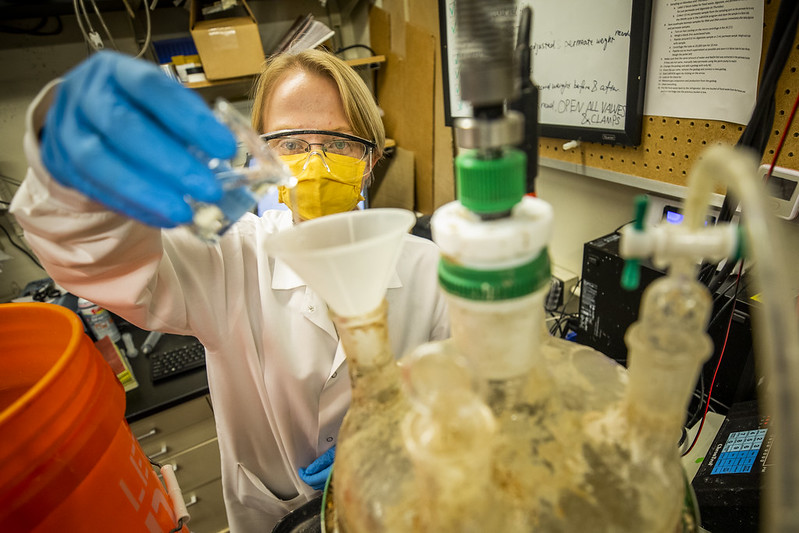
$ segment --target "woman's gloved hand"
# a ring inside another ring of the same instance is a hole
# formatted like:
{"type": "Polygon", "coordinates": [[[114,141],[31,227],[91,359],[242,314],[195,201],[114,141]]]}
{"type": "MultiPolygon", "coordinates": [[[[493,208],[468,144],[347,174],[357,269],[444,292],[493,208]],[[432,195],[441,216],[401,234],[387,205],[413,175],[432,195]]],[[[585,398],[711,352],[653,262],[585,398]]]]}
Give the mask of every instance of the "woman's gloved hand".
{"type": "Polygon", "coordinates": [[[165,75],[153,64],[114,52],[104,51],[95,54],[66,74],[49,109],[41,136],[41,157],[45,166],[55,179],[114,210],[152,226],[170,227],[191,221],[192,213],[185,199],[186,195],[205,202],[219,201],[222,192],[212,173],[196,155],[200,151],[210,157],[231,158],[236,151],[236,141],[231,132],[217,120],[201,98],[165,75]]]}
{"type": "Polygon", "coordinates": [[[321,455],[306,467],[298,470],[301,479],[307,484],[316,490],[320,490],[324,489],[328,477],[329,477],[332,466],[334,462],[335,454],[335,445],[321,455]]]}

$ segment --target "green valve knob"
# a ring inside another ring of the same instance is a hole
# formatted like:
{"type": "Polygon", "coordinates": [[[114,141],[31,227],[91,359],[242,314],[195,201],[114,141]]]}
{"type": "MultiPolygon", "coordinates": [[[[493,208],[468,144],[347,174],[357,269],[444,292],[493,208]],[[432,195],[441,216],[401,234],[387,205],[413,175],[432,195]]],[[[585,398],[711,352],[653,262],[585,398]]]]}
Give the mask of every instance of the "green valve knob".
{"type": "Polygon", "coordinates": [[[736,261],[745,257],[746,257],[747,248],[746,235],[743,227],[739,224],[737,227],[737,245],[735,253],[730,259],[736,261]]]}
{"type": "Polygon", "coordinates": [[[640,261],[637,259],[627,259],[625,262],[622,273],[621,282],[621,287],[626,290],[631,291],[637,289],[640,283],[640,261]]]}
{"type": "MultiPolygon", "coordinates": [[[[622,288],[629,291],[637,289],[640,283],[640,260],[635,257],[630,259],[626,259],[620,282],[622,288]]],[[[644,222],[649,198],[645,195],[638,195],[635,200],[635,217],[633,227],[635,231],[643,231],[645,226],[644,222]]]]}

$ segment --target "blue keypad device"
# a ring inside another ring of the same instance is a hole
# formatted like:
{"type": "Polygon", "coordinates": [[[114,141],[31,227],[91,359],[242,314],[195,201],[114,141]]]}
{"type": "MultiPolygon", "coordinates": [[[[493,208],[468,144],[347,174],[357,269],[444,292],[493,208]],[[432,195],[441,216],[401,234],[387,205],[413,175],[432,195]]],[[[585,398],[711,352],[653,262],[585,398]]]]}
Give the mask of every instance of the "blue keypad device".
{"type": "Polygon", "coordinates": [[[710,475],[719,474],[750,473],[765,437],[768,429],[758,429],[756,430],[734,432],[730,433],[710,475]]]}

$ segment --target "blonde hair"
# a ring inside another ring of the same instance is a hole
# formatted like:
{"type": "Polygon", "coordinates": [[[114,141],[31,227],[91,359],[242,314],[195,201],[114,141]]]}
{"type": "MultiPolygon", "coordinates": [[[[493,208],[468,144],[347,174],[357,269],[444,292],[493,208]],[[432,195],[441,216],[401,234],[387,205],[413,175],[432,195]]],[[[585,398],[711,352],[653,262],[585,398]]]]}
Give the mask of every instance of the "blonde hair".
{"type": "Polygon", "coordinates": [[[294,54],[280,54],[269,59],[254,85],[253,100],[252,127],[259,133],[263,133],[264,121],[263,112],[268,97],[287,72],[303,71],[329,77],[338,88],[346,116],[353,130],[354,135],[373,141],[377,147],[374,155],[376,159],[382,155],[385,143],[385,131],[378,107],[369,89],[357,73],[345,62],[328,52],[313,49],[294,54]]]}

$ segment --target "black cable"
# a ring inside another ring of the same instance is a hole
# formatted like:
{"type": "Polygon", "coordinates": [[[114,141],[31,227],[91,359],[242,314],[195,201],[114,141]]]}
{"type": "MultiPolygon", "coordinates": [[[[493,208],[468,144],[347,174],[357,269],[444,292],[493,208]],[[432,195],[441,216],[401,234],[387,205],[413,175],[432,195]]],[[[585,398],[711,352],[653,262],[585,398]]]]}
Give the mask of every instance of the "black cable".
{"type": "Polygon", "coordinates": [[[636,221],[633,219],[617,227],[612,233],[619,233],[620,230],[629,224],[630,224],[636,221]]]}
{"type": "Polygon", "coordinates": [[[704,262],[700,268],[697,277],[698,281],[704,285],[708,286],[713,276],[713,273],[717,270],[718,263],[710,263],[704,262]]]}
{"type": "MultiPolygon", "coordinates": [[[[764,71],[758,88],[756,102],[749,121],[738,141],[737,146],[753,148],[762,159],[771,134],[776,106],[775,99],[776,86],[792,50],[799,22],[799,2],[781,2],[775,20],[773,31],[764,61],[764,71]]],[[[739,200],[728,190],[723,200],[717,222],[729,222],[738,208],[739,200]]]]}
{"type": "Polygon", "coordinates": [[[377,55],[375,51],[370,47],[366,45],[362,44],[355,44],[344,47],[340,48],[333,53],[336,55],[338,55],[345,51],[352,49],[359,48],[363,48],[369,51],[373,56],[377,55]]]}
{"type": "Polygon", "coordinates": [[[758,152],[762,155],[766,144],[759,145],[763,138],[768,139],[771,132],[771,124],[773,124],[773,113],[768,113],[774,104],[774,90],[792,49],[799,21],[799,2],[781,2],[770,42],[764,63],[764,72],[758,92],[758,96],[750,124],[754,121],[754,128],[747,126],[739,139],[738,145],[759,148],[758,152]]]}
{"type": "Polygon", "coordinates": [[[682,447],[683,443],[687,440],[688,434],[685,426],[684,425],[681,429],[681,434],[680,438],[678,442],[678,447],[682,447]]]}
{"type": "MultiPolygon", "coordinates": [[[[728,299],[711,318],[706,329],[708,331],[724,316],[728,308],[735,303],[741,291],[746,289],[747,284],[736,283],[731,284],[718,294],[715,293],[721,285],[728,277],[729,273],[736,266],[738,262],[728,260],[721,272],[718,273],[711,283],[713,299],[713,307],[715,308],[720,300],[729,294],[730,290],[735,289],[733,296],[728,299]]],[[[715,409],[710,404],[711,401],[715,402],[723,408],[728,410],[729,408],[712,396],[712,391],[705,392],[704,366],[700,373],[698,385],[700,389],[699,396],[699,401],[696,409],[691,415],[686,423],[686,427],[691,427],[701,419],[706,395],[708,409],[715,413],[715,409]]],[[[734,309],[730,312],[734,313],[734,309]]]]}
{"type": "Polygon", "coordinates": [[[741,290],[745,290],[745,287],[741,287],[741,283],[737,283],[732,285],[720,295],[718,299],[728,292],[730,288],[734,287],[735,291],[732,297],[728,299],[728,301],[724,303],[717,313],[711,319],[707,327],[707,330],[710,330],[713,325],[722,317],[728,308],[736,302],[741,290]]]}
{"type": "Polygon", "coordinates": [[[23,247],[16,243],[7,229],[0,223],[0,228],[6,235],[10,243],[30,258],[40,269],[45,270],[43,266],[39,262],[32,254],[23,247]]]}
{"type": "Polygon", "coordinates": [[[731,407],[727,405],[722,402],[716,398],[712,396],[710,398],[711,405],[710,403],[709,411],[712,412],[717,412],[717,409],[713,407],[713,403],[717,404],[718,406],[726,412],[729,412],[730,408],[731,407]]]}
{"type": "Polygon", "coordinates": [[[732,271],[737,263],[736,261],[727,260],[722,268],[712,279],[707,285],[711,295],[714,295],[715,293],[723,283],[729,276],[732,271]]]}
{"type": "Polygon", "coordinates": [[[698,421],[703,409],[704,400],[705,396],[705,383],[704,372],[700,372],[698,382],[698,386],[700,390],[699,395],[699,400],[696,408],[689,418],[686,422],[685,426],[689,428],[691,427],[698,421]]]}
{"type": "Polygon", "coordinates": [[[713,293],[713,305],[716,306],[723,298],[727,297],[730,291],[731,290],[736,288],[736,283],[732,283],[718,294],[713,293]]]}
{"type": "Polygon", "coordinates": [[[550,328],[550,334],[554,335],[556,331],[560,331],[561,338],[565,337],[566,332],[564,332],[561,326],[564,320],[575,317],[580,315],[576,313],[565,314],[568,306],[575,294],[575,290],[581,285],[582,279],[581,277],[570,290],[568,298],[565,300],[561,309],[560,316],[556,321],[552,328],[550,328]]]}
{"type": "MultiPolygon", "coordinates": [[[[799,2],[790,2],[782,1],[779,6],[771,39],[767,51],[764,63],[764,71],[758,88],[756,102],[750,120],[738,141],[737,146],[753,148],[762,157],[770,137],[773,124],[775,105],[774,95],[777,83],[792,50],[799,22],[799,2]]],[[[728,192],[725,196],[718,219],[721,222],[729,222],[737,209],[739,201],[728,192]]]]}
{"type": "MultiPolygon", "coordinates": [[[[560,333],[560,322],[562,318],[562,317],[563,316],[555,318],[553,325],[549,328],[549,333],[554,336],[559,333],[560,333]]],[[[553,312],[551,316],[556,317],[557,313],[553,312]]]]}
{"type": "Polygon", "coordinates": [[[550,335],[557,336],[561,338],[564,338],[567,332],[564,328],[564,324],[567,324],[569,319],[578,316],[574,314],[565,315],[561,314],[561,316],[556,319],[552,327],[550,327],[550,335]]]}
{"type": "MultiPolygon", "coordinates": [[[[569,331],[571,322],[574,319],[579,319],[579,313],[571,313],[566,315],[563,315],[556,321],[555,328],[558,333],[558,336],[565,339],[569,331]]],[[[552,331],[551,334],[555,336],[555,331],[552,331]]]]}

